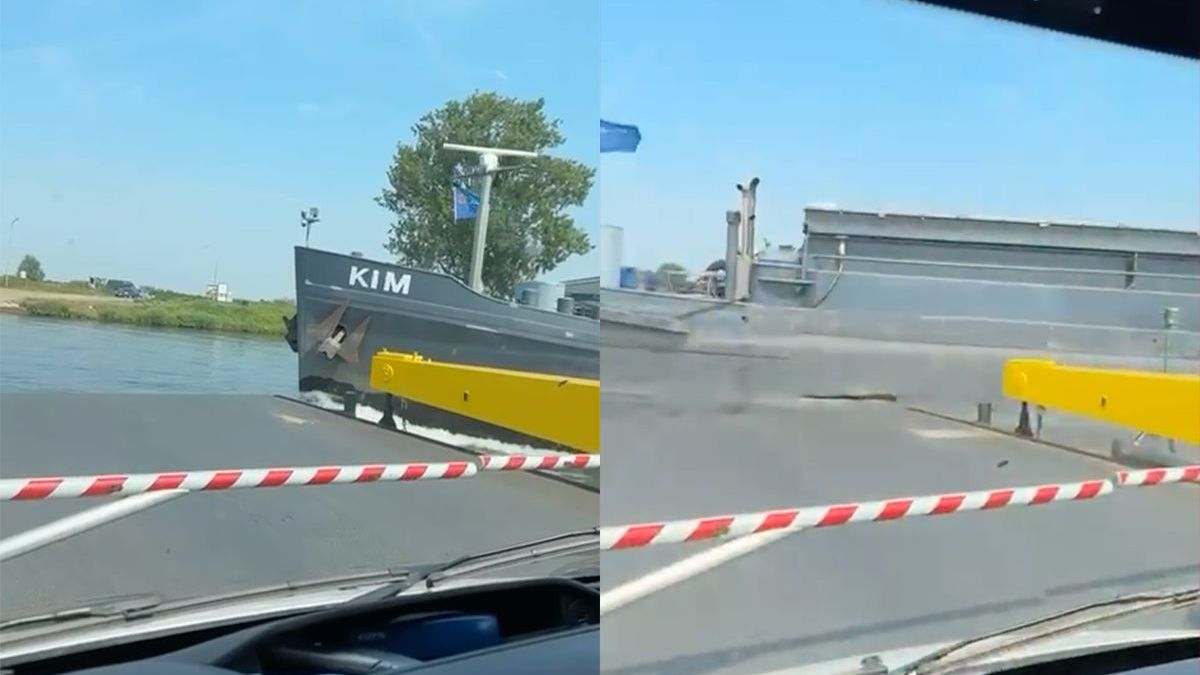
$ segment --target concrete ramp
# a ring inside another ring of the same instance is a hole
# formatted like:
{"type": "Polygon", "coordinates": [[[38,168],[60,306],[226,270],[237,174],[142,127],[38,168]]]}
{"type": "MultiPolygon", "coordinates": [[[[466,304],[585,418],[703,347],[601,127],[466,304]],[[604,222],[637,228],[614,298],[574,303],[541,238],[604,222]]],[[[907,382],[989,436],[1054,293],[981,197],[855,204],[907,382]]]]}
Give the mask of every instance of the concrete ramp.
{"type": "MultiPolygon", "coordinates": [[[[1191,484],[1118,492],[1101,500],[804,531],[781,537],[661,546],[601,553],[606,595],[639,599],[603,617],[602,658],[606,672],[623,675],[654,673],[749,675],[851,654],[982,634],[1117,594],[1194,582],[1200,559],[1200,492],[1191,484]]],[[[1002,368],[1014,350],[801,335],[784,356],[734,356],[709,352],[621,349],[603,352],[602,443],[607,450],[602,526],[704,518],[766,510],[1081,481],[1112,476],[1119,467],[1107,460],[1112,430],[1059,415],[1047,419],[1042,443],[948,419],[975,419],[977,402],[994,401],[993,426],[1011,429],[1017,424],[1016,404],[1001,397],[1002,368]],[[899,399],[894,404],[873,395],[891,392],[899,399]],[[918,412],[909,406],[935,409],[942,417],[918,412]],[[1083,449],[1069,453],[1051,443],[1083,449]]]]}
{"type": "MultiPolygon", "coordinates": [[[[597,524],[599,495],[579,487],[522,472],[490,472],[480,477],[457,480],[197,492],[4,563],[0,613],[9,618],[122,594],[153,592],[165,598],[195,597],[256,586],[441,560],[597,524]]],[[[292,401],[268,396],[200,395],[103,395],[54,393],[0,395],[4,478],[219,469],[462,461],[471,454],[292,401]]],[[[101,498],[0,503],[0,536],[8,536],[112,500],[101,498]]]]}

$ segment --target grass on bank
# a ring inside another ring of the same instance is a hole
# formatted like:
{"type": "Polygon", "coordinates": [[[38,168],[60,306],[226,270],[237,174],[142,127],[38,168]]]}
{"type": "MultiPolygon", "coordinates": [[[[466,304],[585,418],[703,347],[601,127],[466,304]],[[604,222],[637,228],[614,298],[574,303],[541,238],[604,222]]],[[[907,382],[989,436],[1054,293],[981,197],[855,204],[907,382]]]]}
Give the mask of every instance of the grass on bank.
{"type": "Polygon", "coordinates": [[[0,284],[7,288],[18,290],[25,290],[51,292],[67,294],[93,296],[110,294],[101,289],[92,288],[86,280],[62,281],[53,281],[49,280],[35,281],[13,275],[0,275],[0,284]]]}
{"type": "Polygon", "coordinates": [[[292,302],[284,300],[270,300],[254,301],[238,300],[228,303],[219,303],[204,297],[170,294],[164,297],[132,302],[118,302],[90,303],[86,300],[28,299],[21,302],[21,308],[31,316],[87,320],[153,327],[192,329],[263,335],[284,336],[285,328],[282,318],[293,314],[296,308],[292,302]]]}

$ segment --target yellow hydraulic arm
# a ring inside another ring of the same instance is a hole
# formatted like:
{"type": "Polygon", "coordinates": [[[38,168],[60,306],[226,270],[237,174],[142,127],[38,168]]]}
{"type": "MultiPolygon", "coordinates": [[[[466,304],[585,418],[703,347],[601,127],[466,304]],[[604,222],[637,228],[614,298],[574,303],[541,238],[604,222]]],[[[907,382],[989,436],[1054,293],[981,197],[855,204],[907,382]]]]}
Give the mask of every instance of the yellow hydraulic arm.
{"type": "Polygon", "coordinates": [[[1031,359],[1013,359],[1004,364],[1003,389],[1005,396],[1024,402],[1083,416],[1147,433],[1200,445],[1200,375],[1080,367],[1060,365],[1051,360],[1031,359]]]}
{"type": "Polygon", "coordinates": [[[370,383],[373,388],[404,398],[556,443],[587,453],[599,453],[599,381],[527,372],[431,361],[415,353],[397,353],[384,350],[373,356],[370,372],[370,383]]]}

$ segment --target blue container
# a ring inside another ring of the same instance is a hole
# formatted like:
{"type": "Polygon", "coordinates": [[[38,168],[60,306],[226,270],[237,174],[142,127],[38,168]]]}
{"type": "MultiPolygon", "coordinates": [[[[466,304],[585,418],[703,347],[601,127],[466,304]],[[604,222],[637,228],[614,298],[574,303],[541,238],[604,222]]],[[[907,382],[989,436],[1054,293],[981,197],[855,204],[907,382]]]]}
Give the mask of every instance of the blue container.
{"type": "Polygon", "coordinates": [[[625,288],[634,289],[638,288],[638,270],[634,267],[621,267],[620,272],[620,287],[625,288]]]}
{"type": "Polygon", "coordinates": [[[372,648],[404,655],[417,660],[428,661],[496,646],[502,642],[498,620],[494,615],[478,613],[438,612],[428,614],[402,618],[383,628],[367,632],[355,640],[356,646],[372,648]]]}

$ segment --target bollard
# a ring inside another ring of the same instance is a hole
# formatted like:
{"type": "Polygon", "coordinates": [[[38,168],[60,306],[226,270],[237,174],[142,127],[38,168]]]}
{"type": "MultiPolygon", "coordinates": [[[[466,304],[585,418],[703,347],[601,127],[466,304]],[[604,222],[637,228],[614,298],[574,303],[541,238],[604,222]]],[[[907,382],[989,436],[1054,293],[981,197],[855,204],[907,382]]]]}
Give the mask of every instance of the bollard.
{"type": "Polygon", "coordinates": [[[392,394],[388,393],[385,397],[383,414],[378,423],[379,427],[390,430],[397,430],[395,419],[395,402],[392,394]]]}
{"type": "Polygon", "coordinates": [[[1162,359],[1162,369],[1164,373],[1169,372],[1170,348],[1169,346],[1171,331],[1176,325],[1176,315],[1179,309],[1175,307],[1164,307],[1162,325],[1163,329],[1162,338],[1163,342],[1162,359]]]}
{"type": "Polygon", "coordinates": [[[1018,424],[1014,432],[1017,435],[1029,438],[1034,436],[1030,424],[1028,406],[1027,402],[1022,402],[1020,411],[1018,424]]]}
{"type": "Polygon", "coordinates": [[[981,402],[977,404],[977,422],[981,424],[990,425],[992,420],[992,404],[989,402],[981,402]]]}

